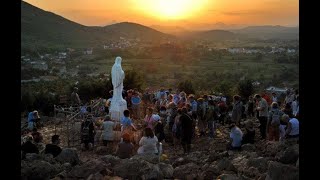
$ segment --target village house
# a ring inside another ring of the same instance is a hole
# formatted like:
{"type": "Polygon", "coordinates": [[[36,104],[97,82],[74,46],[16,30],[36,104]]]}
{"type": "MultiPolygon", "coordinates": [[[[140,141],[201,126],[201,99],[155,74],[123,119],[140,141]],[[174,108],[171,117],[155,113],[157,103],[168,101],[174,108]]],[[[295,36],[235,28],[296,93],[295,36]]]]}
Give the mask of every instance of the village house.
{"type": "Polygon", "coordinates": [[[32,67],[32,68],[42,70],[48,70],[48,64],[47,66],[46,62],[40,62],[32,61],[34,62],[30,62],[30,63],[32,67]]]}
{"type": "Polygon", "coordinates": [[[91,55],[93,52],[93,48],[89,49],[89,48],[85,50],[84,49],[83,54],[87,55],[91,55]]]}

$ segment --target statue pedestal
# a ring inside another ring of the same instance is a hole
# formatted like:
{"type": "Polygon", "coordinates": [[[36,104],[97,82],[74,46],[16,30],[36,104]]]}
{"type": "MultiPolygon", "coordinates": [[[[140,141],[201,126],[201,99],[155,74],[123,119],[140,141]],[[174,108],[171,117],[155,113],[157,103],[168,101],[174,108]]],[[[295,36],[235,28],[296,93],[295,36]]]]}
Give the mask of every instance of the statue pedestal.
{"type": "Polygon", "coordinates": [[[121,118],[124,117],[123,113],[127,108],[127,104],[126,100],[122,99],[118,99],[120,100],[114,100],[116,101],[111,100],[111,105],[109,110],[111,119],[115,121],[116,122],[120,123],[121,118]]]}

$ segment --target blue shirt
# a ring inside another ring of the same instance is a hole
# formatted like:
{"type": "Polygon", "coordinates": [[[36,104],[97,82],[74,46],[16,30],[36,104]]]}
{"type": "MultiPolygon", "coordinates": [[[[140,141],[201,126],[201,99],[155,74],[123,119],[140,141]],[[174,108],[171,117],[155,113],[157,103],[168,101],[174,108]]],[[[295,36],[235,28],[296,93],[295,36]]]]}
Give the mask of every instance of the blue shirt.
{"type": "Polygon", "coordinates": [[[131,100],[132,104],[140,104],[141,100],[142,99],[138,96],[135,96],[131,97],[131,100]]]}
{"type": "Polygon", "coordinates": [[[30,112],[28,115],[28,122],[33,122],[34,116],[33,117],[33,112],[30,112]]]}
{"type": "Polygon", "coordinates": [[[121,122],[121,124],[125,127],[131,126],[132,122],[130,118],[128,117],[122,117],[121,122]]]}
{"type": "Polygon", "coordinates": [[[241,145],[242,138],[243,134],[241,130],[237,127],[233,127],[231,130],[230,135],[231,140],[232,138],[232,147],[240,147],[241,145]]]}

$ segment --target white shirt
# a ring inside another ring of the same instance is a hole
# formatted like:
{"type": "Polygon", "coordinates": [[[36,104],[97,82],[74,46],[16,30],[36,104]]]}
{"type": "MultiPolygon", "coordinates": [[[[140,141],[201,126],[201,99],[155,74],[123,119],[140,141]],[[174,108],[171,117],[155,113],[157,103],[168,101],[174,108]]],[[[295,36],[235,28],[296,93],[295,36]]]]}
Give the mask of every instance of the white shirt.
{"type": "Polygon", "coordinates": [[[272,97],[272,102],[278,102],[277,99],[277,97],[275,96],[272,97]]]}
{"type": "Polygon", "coordinates": [[[158,138],[155,136],[152,138],[143,136],[139,142],[139,145],[143,148],[143,152],[141,153],[158,153],[157,145],[158,141],[158,138]]]}
{"type": "Polygon", "coordinates": [[[289,120],[289,123],[291,123],[291,128],[292,126],[291,133],[290,131],[289,135],[298,135],[299,133],[299,121],[295,118],[293,118],[289,120]]]}
{"type": "Polygon", "coordinates": [[[293,101],[291,105],[293,114],[296,115],[298,110],[298,105],[297,101],[293,101]]]}

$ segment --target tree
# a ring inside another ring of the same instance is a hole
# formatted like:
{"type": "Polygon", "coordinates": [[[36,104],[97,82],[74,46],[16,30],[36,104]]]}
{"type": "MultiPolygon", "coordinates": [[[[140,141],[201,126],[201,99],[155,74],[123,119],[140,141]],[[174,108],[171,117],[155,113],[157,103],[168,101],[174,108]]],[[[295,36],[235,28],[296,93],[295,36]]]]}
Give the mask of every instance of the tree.
{"type": "Polygon", "coordinates": [[[194,94],[195,92],[195,90],[194,90],[192,82],[189,80],[184,80],[186,81],[181,81],[178,85],[178,89],[181,91],[183,91],[187,94],[194,94]]]}
{"type": "Polygon", "coordinates": [[[145,79],[142,73],[139,71],[132,69],[134,70],[129,70],[125,71],[125,78],[123,84],[124,82],[124,89],[128,90],[131,89],[137,88],[138,90],[142,90],[145,84],[145,79]]]}
{"type": "Polygon", "coordinates": [[[246,99],[248,99],[248,97],[254,93],[254,88],[252,84],[253,81],[251,79],[248,79],[240,81],[237,87],[238,93],[241,96],[246,99]]]}

